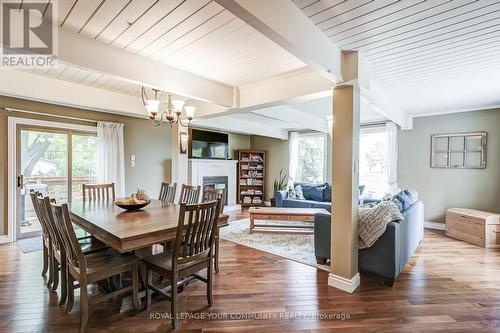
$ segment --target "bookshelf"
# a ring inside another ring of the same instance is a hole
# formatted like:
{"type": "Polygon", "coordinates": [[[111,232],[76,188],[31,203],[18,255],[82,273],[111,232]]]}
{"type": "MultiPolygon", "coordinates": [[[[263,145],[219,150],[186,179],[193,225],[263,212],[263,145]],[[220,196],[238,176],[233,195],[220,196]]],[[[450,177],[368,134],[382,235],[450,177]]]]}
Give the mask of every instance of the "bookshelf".
{"type": "Polygon", "coordinates": [[[266,152],[259,150],[238,150],[238,202],[243,206],[264,206],[265,185],[266,181],[265,166],[265,158],[266,152]]]}

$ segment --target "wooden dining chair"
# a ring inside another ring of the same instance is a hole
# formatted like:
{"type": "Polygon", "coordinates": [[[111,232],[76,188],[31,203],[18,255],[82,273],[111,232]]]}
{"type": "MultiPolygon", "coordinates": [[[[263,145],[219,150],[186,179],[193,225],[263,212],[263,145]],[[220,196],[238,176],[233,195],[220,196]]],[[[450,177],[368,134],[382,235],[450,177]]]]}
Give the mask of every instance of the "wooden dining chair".
{"type": "Polygon", "coordinates": [[[146,302],[146,308],[151,305],[151,291],[153,290],[167,297],[171,303],[171,315],[173,327],[178,328],[178,315],[177,298],[179,283],[183,279],[189,277],[197,278],[207,284],[207,300],[209,305],[213,304],[212,288],[214,248],[214,243],[220,208],[220,201],[210,201],[210,202],[188,205],[181,202],[177,230],[173,248],[169,251],[146,257],[141,260],[147,265],[146,302]],[[170,294],[152,284],[152,271],[170,280],[170,294]],[[207,268],[207,277],[205,278],[195,273],[207,268]]]}
{"type": "MultiPolygon", "coordinates": [[[[221,213],[223,212],[224,204],[225,206],[225,201],[226,189],[218,189],[207,187],[203,188],[202,202],[206,202],[216,200],[220,200],[221,204],[221,213]]],[[[215,272],[218,273],[219,271],[219,228],[217,227],[215,239],[215,260],[214,258],[215,272]]]]}
{"type": "Polygon", "coordinates": [[[169,183],[163,182],[162,182],[159,196],[159,200],[163,202],[169,203],[173,203],[175,202],[175,198],[177,182],[171,185],[169,183]]]}
{"type": "Polygon", "coordinates": [[[42,272],[42,276],[45,277],[47,276],[47,272],[49,272],[49,281],[51,275],[49,269],[49,254],[51,251],[51,243],[50,236],[48,228],[45,223],[45,219],[42,218],[41,213],[38,206],[37,199],[40,193],[32,189],[29,193],[32,203],[33,208],[36,216],[40,224],[42,233],[42,244],[43,242],[42,251],[43,265],[42,272]]]}
{"type": "MultiPolygon", "coordinates": [[[[51,204],[55,203],[55,200],[50,200],[49,197],[45,197],[37,196],[35,199],[36,203],[36,207],[39,212],[40,218],[43,223],[48,229],[50,236],[49,257],[49,282],[47,284],[52,291],[56,291],[61,280],[61,295],[59,305],[62,306],[66,301],[67,297],[66,274],[66,259],[65,248],[63,248],[61,231],[56,224],[52,213],[51,204]]],[[[108,248],[105,244],[92,237],[86,237],[82,239],[77,239],[80,247],[84,254],[89,254],[105,250],[108,248]]]]}
{"type": "Polygon", "coordinates": [[[183,184],[182,184],[180,196],[179,201],[179,203],[194,204],[199,202],[199,198],[201,189],[201,186],[194,186],[183,184]]]}
{"type": "Polygon", "coordinates": [[[133,304],[136,309],[140,308],[138,293],[138,266],[139,258],[133,255],[122,255],[111,249],[86,255],[85,255],[80,247],[73,228],[69,213],[68,206],[65,204],[59,206],[52,204],[51,208],[54,218],[56,224],[61,231],[66,257],[67,286],[68,300],[66,304],[66,313],[70,313],[73,306],[74,298],[75,280],[80,288],[80,333],[85,332],[87,327],[89,316],[89,305],[93,305],[99,303],[126,293],[132,293],[133,304]],[[126,272],[130,272],[132,277],[132,285],[116,290],[111,293],[93,297],[89,299],[87,286],[126,272]]]}
{"type": "Polygon", "coordinates": [[[115,183],[108,183],[106,184],[82,184],[83,196],[83,201],[93,201],[110,200],[115,200],[115,183]]]}

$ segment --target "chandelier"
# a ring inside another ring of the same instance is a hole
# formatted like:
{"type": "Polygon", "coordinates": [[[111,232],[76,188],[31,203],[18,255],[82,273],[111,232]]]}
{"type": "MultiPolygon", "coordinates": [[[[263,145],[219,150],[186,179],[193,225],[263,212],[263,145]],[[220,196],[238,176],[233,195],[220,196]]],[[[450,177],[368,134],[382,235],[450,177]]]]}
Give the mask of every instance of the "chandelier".
{"type": "Polygon", "coordinates": [[[167,109],[160,112],[160,101],[158,97],[159,90],[152,88],[154,94],[153,98],[148,97],[145,87],[141,87],[141,98],[150,118],[155,126],[158,126],[164,123],[168,123],[172,126],[174,124],[179,124],[185,128],[191,121],[197,108],[193,106],[184,106],[185,102],[181,100],[172,100],[171,95],[168,93],[167,109]],[[183,111],[188,122],[186,125],[181,118],[183,111]]]}

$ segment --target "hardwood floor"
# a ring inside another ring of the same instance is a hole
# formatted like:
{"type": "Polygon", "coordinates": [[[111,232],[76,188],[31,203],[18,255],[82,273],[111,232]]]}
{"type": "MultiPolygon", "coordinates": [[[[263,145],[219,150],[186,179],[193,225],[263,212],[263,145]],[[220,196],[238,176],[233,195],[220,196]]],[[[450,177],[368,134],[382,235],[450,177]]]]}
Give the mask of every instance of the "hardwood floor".
{"type": "MultiPolygon", "coordinates": [[[[179,304],[180,310],[194,317],[182,320],[179,331],[204,332],[245,332],[249,331],[270,332],[310,331],[327,332],[500,332],[500,250],[488,250],[446,237],[442,232],[426,230],[425,239],[392,288],[382,286],[372,277],[362,276],[360,289],[351,295],[327,286],[328,273],[311,267],[226,241],[221,241],[220,273],[214,276],[214,306],[209,309],[206,303],[205,284],[198,282],[191,283],[180,295],[179,304]],[[241,317],[221,319],[198,319],[204,316],[243,316],[249,313],[258,313],[262,319],[256,320],[241,317]],[[314,314],[348,316],[343,320],[322,320],[315,318],[314,314]],[[261,260],[263,255],[278,259],[274,264],[261,260]]],[[[0,332],[77,332],[79,317],[78,295],[72,314],[66,316],[57,304],[57,294],[48,291],[40,274],[42,265],[41,252],[23,254],[15,244],[0,245],[0,332]]],[[[163,332],[172,330],[170,320],[164,319],[170,307],[168,300],[155,297],[151,308],[141,312],[118,312],[112,302],[95,306],[90,319],[88,332],[163,332]]],[[[127,311],[131,304],[126,303],[122,309],[127,311]]],[[[231,216],[235,219],[242,216],[231,216]]]]}

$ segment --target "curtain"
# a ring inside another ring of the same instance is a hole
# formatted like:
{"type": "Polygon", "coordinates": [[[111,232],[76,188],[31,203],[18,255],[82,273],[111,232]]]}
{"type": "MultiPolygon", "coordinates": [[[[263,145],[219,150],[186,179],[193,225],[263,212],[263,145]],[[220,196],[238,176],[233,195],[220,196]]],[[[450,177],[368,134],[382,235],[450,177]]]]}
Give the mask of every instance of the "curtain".
{"type": "Polygon", "coordinates": [[[293,186],[293,182],[297,181],[298,164],[299,156],[299,134],[296,132],[290,132],[289,137],[289,184],[290,182],[293,186]]]}
{"type": "Polygon", "coordinates": [[[121,197],[125,196],[124,148],[123,129],[124,124],[99,121],[97,124],[97,136],[98,140],[97,159],[97,178],[99,183],[115,183],[116,196],[121,197]]]}
{"type": "Polygon", "coordinates": [[[387,143],[386,168],[389,190],[391,194],[395,194],[398,188],[397,179],[398,148],[397,131],[397,125],[393,122],[386,122],[387,143]]]}

